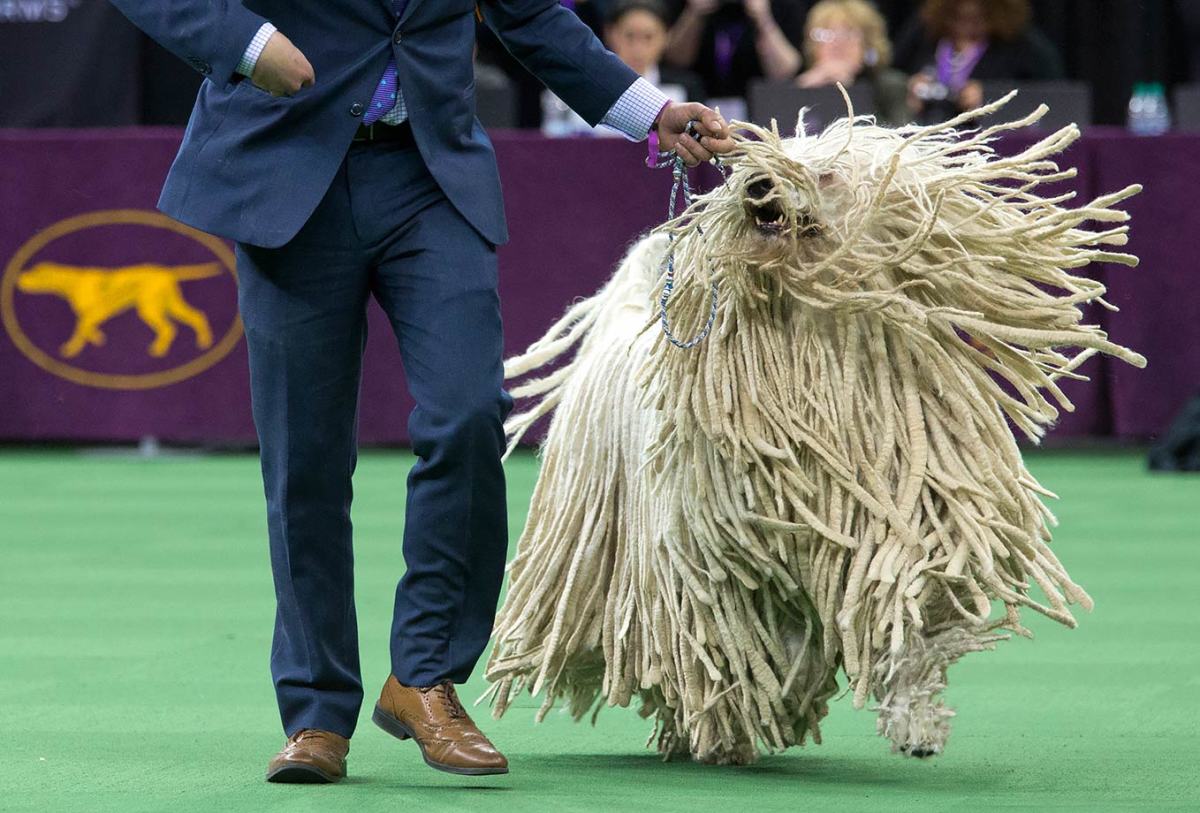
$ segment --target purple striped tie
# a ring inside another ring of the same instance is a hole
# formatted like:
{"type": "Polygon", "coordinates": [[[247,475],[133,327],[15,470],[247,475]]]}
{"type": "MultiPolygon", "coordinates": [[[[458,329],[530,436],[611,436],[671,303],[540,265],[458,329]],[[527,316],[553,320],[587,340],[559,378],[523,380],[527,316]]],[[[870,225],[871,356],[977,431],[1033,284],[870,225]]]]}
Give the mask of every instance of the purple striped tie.
{"type": "MultiPolygon", "coordinates": [[[[363,124],[369,125],[377,121],[394,107],[397,101],[398,86],[397,77],[397,66],[393,56],[389,61],[385,70],[373,94],[369,107],[363,118],[363,124]]],[[[392,7],[398,19],[403,12],[407,0],[392,0],[392,7]]]]}

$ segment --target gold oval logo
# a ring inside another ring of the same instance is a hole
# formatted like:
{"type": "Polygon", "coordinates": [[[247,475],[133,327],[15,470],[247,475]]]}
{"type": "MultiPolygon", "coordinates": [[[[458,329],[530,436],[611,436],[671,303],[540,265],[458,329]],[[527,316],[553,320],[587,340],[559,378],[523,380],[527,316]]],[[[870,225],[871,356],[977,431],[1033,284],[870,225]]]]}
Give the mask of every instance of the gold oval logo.
{"type": "Polygon", "coordinates": [[[234,255],[223,240],[196,230],[155,211],[126,209],[91,212],[62,220],[37,233],[18,249],[6,266],[0,284],[0,318],[14,345],[34,364],[58,377],[83,385],[114,390],[141,390],[165,386],[197,376],[227,356],[242,338],[242,324],[236,312],[236,272],[234,255]],[[111,231],[90,241],[83,233],[97,229],[111,231]],[[137,239],[137,230],[154,230],[152,239],[137,239]]]}

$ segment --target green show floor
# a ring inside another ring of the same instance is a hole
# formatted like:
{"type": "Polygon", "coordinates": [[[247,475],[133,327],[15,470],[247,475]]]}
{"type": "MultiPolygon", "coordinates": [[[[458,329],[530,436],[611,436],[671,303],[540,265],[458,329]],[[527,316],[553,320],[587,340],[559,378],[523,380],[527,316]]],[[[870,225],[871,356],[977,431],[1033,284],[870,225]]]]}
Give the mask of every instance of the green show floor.
{"type": "MultiPolygon", "coordinates": [[[[531,811],[994,810],[1200,809],[1200,477],[1150,475],[1140,455],[1128,452],[1031,452],[1029,465],[1045,486],[1061,495],[1056,551],[1098,605],[1074,632],[1026,613],[1037,640],[1014,640],[960,662],[951,672],[949,698],[959,712],[946,754],[928,764],[900,758],[874,732],[874,716],[839,698],[823,726],[824,743],[768,757],[748,769],[664,762],[643,746],[651,726],[631,709],[605,709],[594,728],[554,713],[540,726],[531,722],[538,702],[526,697],[499,723],[480,705],[474,715],[512,761],[510,775],[472,780],[428,770],[413,744],[394,741],[369,723],[370,709],[388,670],[387,640],[394,587],[402,569],[400,543],[408,452],[366,452],[355,477],[356,587],[366,698],[349,759],[350,780],[334,786],[280,786],[261,781],[265,764],[283,742],[267,665],[274,611],[258,461],[252,455],[168,456],[143,461],[130,455],[0,451],[0,810],[40,811],[531,811]]],[[[515,545],[538,468],[532,454],[509,461],[510,531],[515,545]]],[[[471,701],[485,688],[478,675],[461,693],[471,701]]]]}

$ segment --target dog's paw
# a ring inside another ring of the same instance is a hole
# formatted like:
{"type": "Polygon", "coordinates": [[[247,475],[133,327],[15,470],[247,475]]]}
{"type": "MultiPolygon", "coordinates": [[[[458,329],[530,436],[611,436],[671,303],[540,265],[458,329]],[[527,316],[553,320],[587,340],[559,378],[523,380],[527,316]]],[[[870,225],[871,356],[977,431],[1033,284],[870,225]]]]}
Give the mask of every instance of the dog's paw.
{"type": "Polygon", "coordinates": [[[748,765],[754,763],[760,757],[757,748],[752,744],[744,744],[736,746],[716,748],[710,751],[694,755],[695,761],[706,764],[719,765],[748,765]]]}
{"type": "Polygon", "coordinates": [[[893,751],[914,758],[924,759],[942,753],[950,731],[949,721],[954,715],[953,711],[945,706],[936,693],[940,686],[922,687],[902,686],[881,703],[878,710],[877,727],[878,733],[891,741],[893,751]]]}

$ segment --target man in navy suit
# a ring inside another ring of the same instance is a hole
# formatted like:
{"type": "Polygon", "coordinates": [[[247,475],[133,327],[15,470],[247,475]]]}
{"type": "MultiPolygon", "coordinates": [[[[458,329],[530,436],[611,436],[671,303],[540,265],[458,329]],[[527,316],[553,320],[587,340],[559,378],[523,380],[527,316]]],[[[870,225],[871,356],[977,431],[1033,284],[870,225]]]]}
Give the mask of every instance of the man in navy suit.
{"type": "Polygon", "coordinates": [[[326,782],[340,779],[363,698],[353,592],[350,510],[360,372],[368,297],[374,296],[391,320],[416,404],[408,426],[417,462],[409,474],[403,550],[407,567],[396,592],[391,644],[391,667],[372,720],[399,739],[413,738],[431,767],[467,775],[506,773],[508,763],[472,722],[453,690],[470,675],[490,636],[508,544],[501,426],[513,403],[503,388],[495,250],[508,238],[493,148],[474,114],[473,50],[476,16],[481,14],[515,57],[590,123],[603,123],[697,163],[733,147],[725,121],[700,104],[674,105],[601,46],[589,30],[556,0],[237,0],[112,0],[135,24],[205,75],[182,145],[165,183],[158,208],[184,223],[236,241],[240,309],[248,342],[253,414],[260,442],[277,608],[271,667],[287,743],[267,768],[272,782],[326,782]]]}

